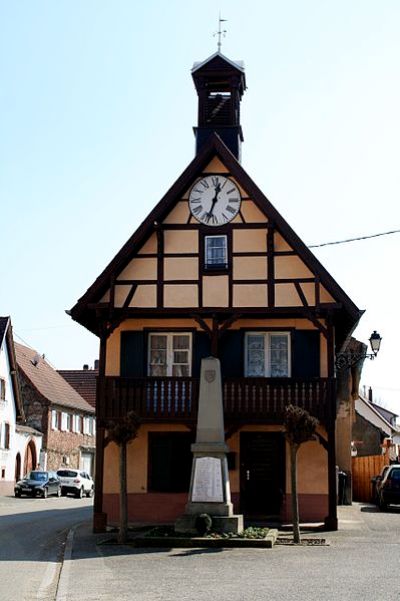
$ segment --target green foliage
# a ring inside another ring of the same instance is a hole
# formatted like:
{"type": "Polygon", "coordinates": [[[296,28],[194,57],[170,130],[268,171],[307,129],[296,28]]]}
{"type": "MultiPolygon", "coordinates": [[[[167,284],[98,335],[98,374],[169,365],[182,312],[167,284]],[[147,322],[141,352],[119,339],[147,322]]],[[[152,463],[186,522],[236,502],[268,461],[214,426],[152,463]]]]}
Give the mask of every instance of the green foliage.
{"type": "Polygon", "coordinates": [[[206,538],[223,539],[225,538],[230,539],[234,538],[239,539],[254,539],[259,540],[265,538],[269,530],[268,528],[256,527],[248,527],[240,533],[226,533],[212,532],[206,536],[208,537],[206,538]]]}
{"type": "Polygon", "coordinates": [[[315,431],[319,423],[317,419],[312,416],[303,408],[289,404],[286,406],[285,411],[284,423],[286,436],[290,444],[296,445],[300,445],[303,443],[314,439],[315,431]]]}

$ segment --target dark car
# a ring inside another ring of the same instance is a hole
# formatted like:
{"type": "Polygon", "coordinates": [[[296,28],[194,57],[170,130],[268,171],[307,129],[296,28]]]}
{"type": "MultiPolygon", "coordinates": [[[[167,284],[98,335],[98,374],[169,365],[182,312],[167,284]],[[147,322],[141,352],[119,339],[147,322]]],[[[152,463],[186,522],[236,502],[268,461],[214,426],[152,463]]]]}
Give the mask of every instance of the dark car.
{"type": "Polygon", "coordinates": [[[14,488],[15,497],[20,497],[23,495],[34,497],[39,496],[45,498],[49,495],[55,495],[59,497],[61,496],[61,483],[56,473],[51,471],[45,471],[33,470],[21,480],[17,482],[14,488]]]}
{"type": "Polygon", "coordinates": [[[400,504],[400,464],[388,466],[389,467],[380,483],[378,492],[377,493],[377,499],[378,505],[381,510],[385,510],[389,504],[400,504]]]}

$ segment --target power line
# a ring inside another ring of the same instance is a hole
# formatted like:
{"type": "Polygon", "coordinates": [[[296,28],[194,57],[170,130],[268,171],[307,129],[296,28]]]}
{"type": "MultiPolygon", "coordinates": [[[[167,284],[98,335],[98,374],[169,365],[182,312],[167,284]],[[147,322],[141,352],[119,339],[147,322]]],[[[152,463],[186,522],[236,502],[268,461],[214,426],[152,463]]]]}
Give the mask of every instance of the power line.
{"type": "Polygon", "coordinates": [[[374,234],[353,238],[337,241],[328,242],[319,244],[309,245],[309,248],[315,248],[322,247],[330,245],[335,245],[347,243],[374,238],[382,236],[391,235],[391,234],[400,233],[400,228],[395,230],[374,234]]]}

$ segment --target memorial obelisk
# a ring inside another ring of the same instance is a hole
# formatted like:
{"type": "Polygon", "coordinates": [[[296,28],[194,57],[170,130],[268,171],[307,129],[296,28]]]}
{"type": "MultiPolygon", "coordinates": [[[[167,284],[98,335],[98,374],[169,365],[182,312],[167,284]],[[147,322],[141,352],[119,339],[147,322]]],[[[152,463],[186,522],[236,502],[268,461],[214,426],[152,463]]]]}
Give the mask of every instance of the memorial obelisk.
{"type": "Polygon", "coordinates": [[[212,357],[202,359],[201,369],[196,437],[196,441],[192,446],[193,458],[191,478],[188,502],[185,508],[185,513],[175,522],[175,531],[191,534],[196,532],[195,524],[198,514],[207,514],[211,516],[214,530],[237,533],[243,530],[243,515],[233,515],[233,506],[231,501],[229,475],[226,455],[229,449],[225,442],[221,373],[219,359],[212,357]]]}

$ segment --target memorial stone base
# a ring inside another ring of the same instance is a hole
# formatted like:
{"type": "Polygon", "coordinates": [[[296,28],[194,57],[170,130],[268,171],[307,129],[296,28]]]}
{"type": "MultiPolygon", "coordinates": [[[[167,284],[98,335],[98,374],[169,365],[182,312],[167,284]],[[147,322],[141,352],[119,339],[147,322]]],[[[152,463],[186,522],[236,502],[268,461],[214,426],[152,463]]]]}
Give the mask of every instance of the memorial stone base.
{"type": "Polygon", "coordinates": [[[199,511],[197,514],[184,514],[177,519],[175,523],[175,530],[177,533],[186,534],[189,536],[195,536],[199,534],[196,528],[196,520],[199,514],[204,513],[208,513],[212,519],[212,530],[223,533],[232,533],[237,534],[243,531],[244,527],[243,522],[243,515],[217,516],[208,511],[206,512],[199,511]]]}

